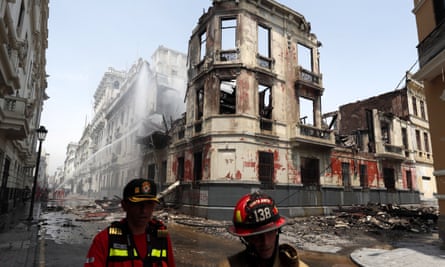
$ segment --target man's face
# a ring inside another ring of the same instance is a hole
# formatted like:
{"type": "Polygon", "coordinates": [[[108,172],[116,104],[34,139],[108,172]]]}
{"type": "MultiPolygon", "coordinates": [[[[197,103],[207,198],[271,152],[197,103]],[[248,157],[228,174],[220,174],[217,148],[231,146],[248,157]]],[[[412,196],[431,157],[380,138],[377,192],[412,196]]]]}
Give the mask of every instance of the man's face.
{"type": "Polygon", "coordinates": [[[263,259],[268,259],[272,257],[275,250],[276,241],[278,232],[278,230],[272,230],[274,231],[267,232],[262,234],[245,237],[245,239],[248,243],[254,247],[259,256],[263,259]]]}
{"type": "Polygon", "coordinates": [[[157,203],[153,201],[133,202],[127,201],[129,200],[125,200],[123,201],[122,202],[122,206],[124,210],[126,213],[127,220],[131,223],[135,225],[141,226],[145,226],[152,218],[153,211],[157,203]]]}

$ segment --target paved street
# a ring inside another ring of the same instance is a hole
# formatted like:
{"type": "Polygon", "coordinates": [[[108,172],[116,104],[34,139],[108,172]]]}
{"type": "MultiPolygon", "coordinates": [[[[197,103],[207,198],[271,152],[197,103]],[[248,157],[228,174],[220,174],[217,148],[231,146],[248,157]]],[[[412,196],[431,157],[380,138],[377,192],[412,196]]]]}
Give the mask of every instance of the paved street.
{"type": "MultiPolygon", "coordinates": [[[[40,204],[36,205],[34,211],[35,217],[39,220],[27,221],[29,203],[19,205],[7,220],[5,216],[1,217],[3,224],[0,234],[0,258],[1,266],[16,267],[43,267],[62,266],[66,267],[83,266],[84,259],[93,236],[112,221],[118,219],[124,213],[113,213],[104,220],[82,220],[81,209],[68,210],[64,209],[53,209],[49,211],[40,210],[40,204]]],[[[305,250],[300,250],[300,257],[311,266],[319,267],[330,266],[386,266],[390,263],[394,266],[422,266],[425,262],[432,266],[445,266],[445,251],[439,249],[436,239],[430,245],[426,239],[424,242],[418,244],[408,243],[397,249],[379,249],[362,247],[355,250],[349,255],[343,255],[327,251],[305,250]]],[[[212,231],[225,231],[220,227],[212,225],[206,226],[206,231],[202,231],[203,227],[194,226],[183,222],[177,216],[176,221],[166,222],[174,244],[175,256],[178,267],[186,267],[195,266],[199,267],[214,266],[221,259],[242,249],[241,243],[235,238],[222,237],[221,234],[212,234],[212,231]]],[[[285,239],[290,237],[289,233],[284,233],[283,240],[290,241],[285,239]]],[[[206,220],[198,220],[197,223],[206,223],[206,220]]],[[[80,202],[76,204],[84,204],[80,202]]]]}

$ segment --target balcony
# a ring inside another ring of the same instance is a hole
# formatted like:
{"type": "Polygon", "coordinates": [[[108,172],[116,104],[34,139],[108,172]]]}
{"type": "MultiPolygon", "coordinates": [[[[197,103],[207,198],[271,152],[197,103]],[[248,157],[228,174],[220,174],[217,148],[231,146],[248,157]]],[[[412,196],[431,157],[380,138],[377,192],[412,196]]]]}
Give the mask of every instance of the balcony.
{"type": "Polygon", "coordinates": [[[385,143],[382,144],[377,146],[376,157],[384,158],[388,158],[401,160],[405,160],[406,158],[404,152],[404,150],[402,146],[396,146],[391,144],[385,143]]]}
{"type": "Polygon", "coordinates": [[[320,74],[316,74],[299,66],[296,69],[296,80],[295,87],[298,91],[298,89],[303,89],[307,90],[309,89],[313,90],[320,91],[320,95],[323,90],[321,82],[322,78],[320,74]]]}
{"type": "Polygon", "coordinates": [[[417,47],[419,59],[419,64],[421,68],[425,66],[428,63],[436,56],[441,52],[445,50],[445,21],[440,24],[423,40],[419,43],[417,47]]]}
{"type": "Polygon", "coordinates": [[[301,124],[296,126],[296,136],[293,138],[291,138],[291,142],[293,142],[295,146],[314,147],[314,146],[327,148],[331,148],[335,147],[335,138],[333,133],[331,130],[323,129],[308,125],[303,125],[301,124]]]}
{"type": "Polygon", "coordinates": [[[20,97],[8,96],[3,97],[5,98],[0,98],[0,132],[6,135],[10,139],[15,140],[19,139],[23,139],[27,136],[29,132],[29,128],[28,123],[26,117],[26,99],[20,97]]]}

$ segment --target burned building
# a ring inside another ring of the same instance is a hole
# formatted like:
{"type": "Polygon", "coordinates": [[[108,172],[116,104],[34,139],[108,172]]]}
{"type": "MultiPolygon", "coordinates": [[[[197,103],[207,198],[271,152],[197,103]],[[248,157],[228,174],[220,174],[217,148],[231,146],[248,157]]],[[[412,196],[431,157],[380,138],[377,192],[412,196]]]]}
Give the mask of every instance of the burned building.
{"type": "Polygon", "coordinates": [[[276,198],[283,210],[292,215],[319,213],[322,205],[324,190],[320,191],[325,169],[330,166],[330,151],[335,145],[334,134],[322,124],[321,99],[324,90],[319,65],[319,54],[318,49],[321,45],[304,16],[275,1],[245,1],[213,1],[213,6],[199,18],[198,24],[190,36],[188,58],[188,84],[186,96],[186,114],[173,131],[168,160],[170,182],[181,180],[180,194],[176,196],[184,211],[211,218],[229,218],[230,209],[241,194],[255,190],[264,190],[276,198]],[[303,100],[311,103],[312,109],[309,116],[303,116],[300,105],[303,100]]]}
{"type": "Polygon", "coordinates": [[[352,191],[356,192],[364,202],[415,203],[420,199],[427,202],[434,201],[435,186],[435,178],[433,174],[433,157],[430,144],[430,134],[426,109],[425,96],[422,91],[423,85],[412,78],[411,74],[407,73],[405,80],[405,87],[363,100],[342,105],[336,115],[335,131],[337,135],[337,145],[332,154],[332,178],[352,191]]]}
{"type": "MultiPolygon", "coordinates": [[[[167,185],[180,180],[180,187],[167,201],[178,205],[183,212],[208,218],[225,219],[230,218],[231,208],[240,195],[256,190],[265,191],[274,197],[283,212],[289,216],[296,216],[329,213],[331,208],[340,205],[363,204],[369,202],[394,202],[402,204],[419,203],[418,190],[405,190],[407,181],[415,181],[415,168],[408,163],[404,176],[411,172],[411,178],[406,179],[402,186],[378,180],[390,176],[391,165],[382,168],[388,161],[386,146],[396,150],[396,146],[380,144],[372,148],[382,150],[381,160],[374,154],[369,156],[369,173],[377,175],[377,179],[365,182],[371,187],[379,189],[365,195],[359,186],[353,191],[346,171],[349,167],[333,158],[340,158],[341,148],[337,148],[334,131],[322,119],[321,100],[324,90],[319,65],[319,49],[321,45],[304,16],[275,1],[222,1],[217,1],[201,16],[190,38],[188,56],[188,85],[186,95],[186,114],[171,128],[169,145],[153,150],[169,157],[162,160],[167,167],[167,185]],[[302,103],[309,103],[312,108],[310,114],[303,114],[302,103]],[[343,166],[344,172],[337,175],[335,166],[343,166]]],[[[388,159],[400,163],[406,159],[401,143],[398,151],[388,159]]]]}

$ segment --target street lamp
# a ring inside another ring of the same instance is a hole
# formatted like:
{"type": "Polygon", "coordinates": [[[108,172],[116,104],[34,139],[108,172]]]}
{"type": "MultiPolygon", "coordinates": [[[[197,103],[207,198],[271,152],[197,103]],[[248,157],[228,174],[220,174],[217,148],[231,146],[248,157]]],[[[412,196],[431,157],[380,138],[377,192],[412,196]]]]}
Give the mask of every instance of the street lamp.
{"type": "Polygon", "coordinates": [[[28,220],[33,220],[33,212],[35,195],[36,191],[37,181],[39,169],[41,153],[42,143],[45,140],[47,132],[48,132],[44,126],[40,126],[37,130],[36,128],[37,137],[39,144],[38,152],[36,162],[35,172],[33,186],[32,188],[31,201],[29,213],[28,220]]]}

